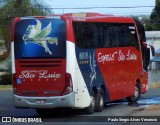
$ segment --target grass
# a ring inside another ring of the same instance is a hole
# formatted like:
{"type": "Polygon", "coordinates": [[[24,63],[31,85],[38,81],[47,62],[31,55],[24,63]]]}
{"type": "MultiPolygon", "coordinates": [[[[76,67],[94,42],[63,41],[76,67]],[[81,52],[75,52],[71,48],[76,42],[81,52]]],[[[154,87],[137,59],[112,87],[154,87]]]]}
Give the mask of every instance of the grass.
{"type": "Polygon", "coordinates": [[[156,104],[154,105],[150,105],[145,108],[147,110],[159,110],[160,109],[160,105],[156,104]]]}
{"type": "Polygon", "coordinates": [[[0,90],[12,90],[12,85],[0,85],[0,90]]]}
{"type": "Polygon", "coordinates": [[[149,88],[160,88],[160,82],[154,82],[156,83],[151,83],[149,84],[149,88]]]}

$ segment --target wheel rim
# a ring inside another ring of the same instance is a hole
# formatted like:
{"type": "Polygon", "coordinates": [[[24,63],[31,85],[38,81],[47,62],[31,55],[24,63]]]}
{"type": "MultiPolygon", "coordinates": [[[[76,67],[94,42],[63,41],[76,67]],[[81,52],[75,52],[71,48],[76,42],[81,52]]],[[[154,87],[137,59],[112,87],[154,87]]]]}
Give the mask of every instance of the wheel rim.
{"type": "Polygon", "coordinates": [[[103,107],[104,103],[104,101],[102,95],[100,97],[100,106],[103,107]]]}
{"type": "Polygon", "coordinates": [[[135,91],[134,98],[137,98],[139,94],[139,91],[137,87],[135,87],[135,91]]]}
{"type": "Polygon", "coordinates": [[[91,109],[94,110],[95,108],[95,98],[93,97],[91,97],[91,101],[92,99],[91,104],[91,109]]]}

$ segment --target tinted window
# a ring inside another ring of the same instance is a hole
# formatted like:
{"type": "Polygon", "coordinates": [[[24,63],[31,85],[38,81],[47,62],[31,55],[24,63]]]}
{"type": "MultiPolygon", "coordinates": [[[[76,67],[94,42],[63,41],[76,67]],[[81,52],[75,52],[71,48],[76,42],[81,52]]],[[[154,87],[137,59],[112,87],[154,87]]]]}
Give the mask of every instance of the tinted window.
{"type": "Polygon", "coordinates": [[[94,25],[91,23],[74,23],[74,31],[77,44],[79,47],[88,49],[90,48],[94,48],[94,46],[98,46],[98,42],[99,42],[97,29],[96,25],[94,25]]]}
{"type": "Polygon", "coordinates": [[[141,43],[142,41],[145,42],[146,42],[145,31],[143,26],[139,21],[134,19],[136,23],[139,35],[141,43]]]}
{"type": "Polygon", "coordinates": [[[90,23],[78,22],[74,22],[73,25],[74,29],[75,37],[76,42],[79,47],[88,49],[91,48],[100,48],[117,47],[121,47],[132,46],[138,49],[138,41],[136,33],[135,26],[132,24],[126,24],[108,23],[90,23]]]}
{"type": "Polygon", "coordinates": [[[140,40],[141,46],[142,55],[143,63],[143,70],[144,68],[147,72],[147,70],[149,63],[150,57],[150,53],[149,49],[145,47],[142,43],[142,42],[146,42],[145,31],[143,26],[139,21],[135,20],[137,27],[140,40]]]}

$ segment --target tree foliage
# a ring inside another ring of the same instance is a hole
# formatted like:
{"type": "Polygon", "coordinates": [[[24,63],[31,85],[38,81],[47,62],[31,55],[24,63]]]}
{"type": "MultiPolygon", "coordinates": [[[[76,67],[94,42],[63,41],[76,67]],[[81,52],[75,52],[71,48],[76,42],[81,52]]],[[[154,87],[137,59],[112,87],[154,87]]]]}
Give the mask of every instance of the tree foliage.
{"type": "Polygon", "coordinates": [[[160,30],[160,0],[156,0],[155,7],[152,12],[150,16],[150,19],[147,23],[145,27],[146,30],[160,30]]]}
{"type": "Polygon", "coordinates": [[[0,39],[4,39],[6,42],[6,48],[9,49],[10,49],[10,38],[11,26],[13,18],[18,17],[26,16],[30,16],[47,15],[51,13],[51,12],[41,0],[0,0],[0,39]]]}
{"type": "Polygon", "coordinates": [[[19,17],[24,16],[29,16],[42,15],[46,15],[52,12],[48,9],[47,8],[45,4],[43,4],[41,0],[37,1],[38,0],[0,0],[0,9],[1,19],[5,19],[12,18],[19,16],[19,17]]]}

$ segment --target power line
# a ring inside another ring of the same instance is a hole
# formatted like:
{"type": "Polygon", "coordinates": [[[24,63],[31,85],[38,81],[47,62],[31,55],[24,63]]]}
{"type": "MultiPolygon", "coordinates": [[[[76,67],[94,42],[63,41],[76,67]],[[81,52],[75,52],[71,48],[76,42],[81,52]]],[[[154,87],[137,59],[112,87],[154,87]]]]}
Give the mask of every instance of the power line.
{"type": "MultiPolygon", "coordinates": [[[[108,6],[110,7],[104,6],[91,6],[89,7],[42,7],[44,8],[40,7],[29,7],[27,8],[40,9],[90,9],[103,8],[117,8],[123,9],[127,8],[125,9],[130,8],[152,8],[156,6],[108,6]]],[[[22,9],[20,8],[13,8],[16,9],[22,9]]]]}
{"type": "MultiPolygon", "coordinates": [[[[100,6],[94,6],[90,7],[57,7],[53,8],[55,7],[51,8],[47,7],[49,8],[35,7],[34,8],[34,9],[38,8],[36,9],[42,9],[46,11],[48,11],[46,9],[50,10],[50,11],[54,10],[53,11],[57,9],[60,9],[64,11],[64,10],[69,9],[79,9],[80,10],[85,9],[83,10],[88,9],[112,9],[110,8],[117,9],[115,8],[120,9],[129,9],[133,8],[131,9],[144,8],[151,8],[152,7],[152,8],[156,6],[127,6],[128,7],[124,6],[112,6],[108,7],[104,6],[98,7],[100,6]]],[[[128,12],[110,12],[108,13],[119,14],[126,14],[124,15],[129,14],[137,13],[138,14],[142,13],[145,14],[143,13],[149,14],[152,12],[145,12],[147,11],[143,12],[130,12],[126,11],[128,12]]],[[[13,8],[13,10],[20,10],[23,8],[13,8]]],[[[11,13],[6,13],[6,14],[10,15],[14,15],[11,13]]],[[[15,15],[19,15],[24,13],[18,13],[15,15]]],[[[33,9],[31,6],[31,11],[33,9]]],[[[0,15],[3,15],[1,12],[0,15]]],[[[4,14],[5,16],[5,13],[4,14]]]]}
{"type": "MultiPolygon", "coordinates": [[[[55,10],[53,9],[59,9],[63,10],[68,9],[108,9],[106,8],[111,9],[113,8],[114,9],[118,8],[116,9],[127,9],[134,8],[132,9],[136,8],[134,9],[141,8],[152,8],[156,6],[127,6],[129,7],[123,6],[118,6],[120,7],[116,6],[118,7],[112,6],[108,7],[104,6],[98,7],[99,6],[94,6],[92,7],[57,7],[49,8],[51,7],[46,8],[45,6],[45,8],[39,7],[33,7],[35,8],[32,7],[28,7],[28,9],[31,8],[31,12],[33,8],[34,9],[42,9],[46,11],[53,10],[51,9],[55,10]]],[[[22,8],[13,8],[13,10],[20,10],[24,8],[22,8]]]]}
{"type": "Polygon", "coordinates": [[[118,7],[112,6],[108,7],[104,6],[99,6],[101,7],[95,6],[91,7],[60,7],[46,8],[47,9],[92,9],[103,8],[101,9],[106,8],[123,8],[121,9],[130,8],[151,8],[156,6],[126,6],[128,7],[124,6],[118,6],[120,7],[116,6],[118,7]]]}
{"type": "MultiPolygon", "coordinates": [[[[112,12],[102,11],[101,13],[113,14],[124,15],[129,15],[136,14],[140,15],[143,14],[147,14],[147,15],[152,13],[150,12],[144,12],[146,11],[142,12],[143,11],[139,12],[133,11],[135,12],[131,11],[133,12],[112,12]]],[[[2,13],[4,14],[0,14],[0,16],[4,16],[8,15],[17,16],[23,15],[23,13],[20,13],[13,15],[13,13],[2,13]]],[[[42,14],[30,14],[30,16],[40,15],[42,14]]],[[[1,22],[2,22],[2,18],[0,21],[1,22]]],[[[76,12],[75,11],[75,13],[76,13],[76,12]]],[[[26,16],[27,16],[27,15],[26,14],[26,16]]],[[[46,14],[46,16],[47,16],[47,15],[46,14]]],[[[7,21],[6,20],[6,22],[7,22],[7,21]]]]}

